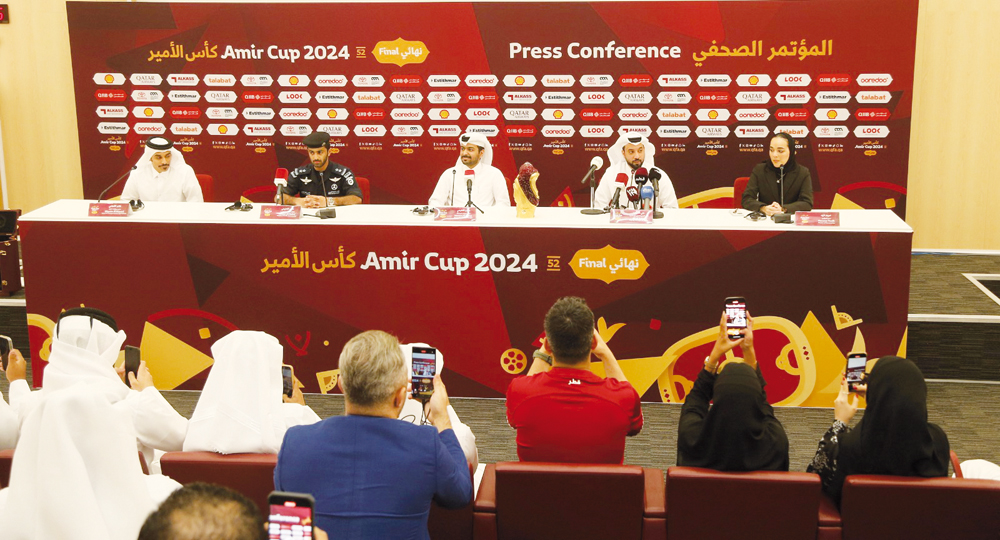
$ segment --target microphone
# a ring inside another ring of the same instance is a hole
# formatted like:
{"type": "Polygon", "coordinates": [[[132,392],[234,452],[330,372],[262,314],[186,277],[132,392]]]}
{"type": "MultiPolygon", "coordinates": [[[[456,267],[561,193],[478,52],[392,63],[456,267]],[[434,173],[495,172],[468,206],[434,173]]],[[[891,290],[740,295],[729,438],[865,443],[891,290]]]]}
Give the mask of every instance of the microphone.
{"type": "Polygon", "coordinates": [[[648,185],[643,185],[640,192],[641,200],[640,209],[652,209],[653,205],[654,191],[652,187],[648,185]]]}
{"type": "Polygon", "coordinates": [[[784,196],[783,181],[783,177],[784,163],[780,168],[780,172],[779,185],[781,193],[780,194],[780,203],[784,213],[784,196]]]}
{"type": "Polygon", "coordinates": [[[617,176],[615,181],[617,185],[616,190],[612,198],[611,205],[610,207],[616,209],[620,208],[620,197],[622,189],[628,182],[628,175],[624,173],[619,173],[617,176]]]}
{"type": "Polygon", "coordinates": [[[586,183],[587,181],[595,171],[603,166],[603,159],[599,156],[595,156],[590,163],[590,167],[584,177],[581,183],[586,183]]]}
{"type": "Polygon", "coordinates": [[[468,199],[466,207],[473,205],[472,200],[472,185],[475,174],[474,170],[469,169],[465,171],[466,184],[468,195],[468,199]]]}
{"type": "Polygon", "coordinates": [[[628,200],[634,208],[637,208],[640,198],[639,188],[633,185],[626,188],[626,193],[628,200]]]}
{"type": "Polygon", "coordinates": [[[455,183],[455,179],[457,172],[457,168],[453,168],[452,170],[453,174],[452,183],[451,194],[451,198],[449,206],[454,206],[454,197],[455,183]]]}
{"type": "Polygon", "coordinates": [[[277,168],[275,172],[274,183],[278,191],[280,199],[280,204],[284,205],[284,192],[283,188],[287,186],[288,170],[285,168],[277,168]]]}
{"type": "Polygon", "coordinates": [[[662,212],[658,210],[659,185],[659,181],[661,178],[661,173],[658,169],[654,168],[648,172],[648,179],[652,185],[654,191],[653,196],[653,207],[654,213],[653,215],[654,219],[661,219],[664,215],[662,212]]]}
{"type": "Polygon", "coordinates": [[[132,166],[129,170],[117,179],[110,185],[101,192],[98,198],[97,202],[101,201],[106,193],[119,182],[127,176],[131,174],[131,172],[137,169],[138,164],[132,166]]]}
{"type": "Polygon", "coordinates": [[[641,167],[635,171],[634,176],[634,180],[637,186],[642,187],[648,180],[648,171],[645,167],[641,167]]]}

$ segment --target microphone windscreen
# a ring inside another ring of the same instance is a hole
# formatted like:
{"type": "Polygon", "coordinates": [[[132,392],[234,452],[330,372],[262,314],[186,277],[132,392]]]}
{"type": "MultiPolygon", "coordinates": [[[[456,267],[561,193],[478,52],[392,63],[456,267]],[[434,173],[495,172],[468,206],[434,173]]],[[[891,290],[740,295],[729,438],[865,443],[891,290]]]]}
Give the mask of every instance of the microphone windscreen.
{"type": "Polygon", "coordinates": [[[623,184],[627,184],[628,182],[628,175],[624,173],[619,173],[616,178],[616,183],[623,184]]]}
{"type": "Polygon", "coordinates": [[[661,178],[661,174],[659,170],[655,168],[653,168],[653,169],[649,171],[648,176],[649,180],[654,180],[658,182],[661,178]]]}
{"type": "Polygon", "coordinates": [[[275,172],[275,179],[283,179],[287,180],[289,172],[286,168],[277,168],[275,172]]]}
{"type": "Polygon", "coordinates": [[[640,167],[640,168],[636,170],[635,175],[637,177],[644,177],[644,178],[648,176],[648,170],[644,167],[640,167]]]}
{"type": "Polygon", "coordinates": [[[596,169],[600,169],[603,165],[603,160],[604,159],[599,156],[595,156],[590,162],[590,166],[596,169]]]}
{"type": "Polygon", "coordinates": [[[635,186],[629,186],[626,190],[626,194],[630,202],[634,202],[639,200],[639,189],[635,186]]]}
{"type": "Polygon", "coordinates": [[[654,195],[654,192],[652,187],[648,185],[644,185],[641,190],[641,198],[646,199],[652,199],[654,195]]]}

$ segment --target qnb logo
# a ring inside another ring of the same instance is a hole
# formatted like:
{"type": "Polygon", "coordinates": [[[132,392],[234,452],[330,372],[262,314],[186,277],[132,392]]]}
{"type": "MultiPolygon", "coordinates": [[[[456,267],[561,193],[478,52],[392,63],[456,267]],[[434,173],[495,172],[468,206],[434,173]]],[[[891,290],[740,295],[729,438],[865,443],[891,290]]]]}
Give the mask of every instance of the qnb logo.
{"type": "Polygon", "coordinates": [[[857,81],[860,86],[888,86],[893,80],[890,74],[862,74],[858,76],[857,81]]]}

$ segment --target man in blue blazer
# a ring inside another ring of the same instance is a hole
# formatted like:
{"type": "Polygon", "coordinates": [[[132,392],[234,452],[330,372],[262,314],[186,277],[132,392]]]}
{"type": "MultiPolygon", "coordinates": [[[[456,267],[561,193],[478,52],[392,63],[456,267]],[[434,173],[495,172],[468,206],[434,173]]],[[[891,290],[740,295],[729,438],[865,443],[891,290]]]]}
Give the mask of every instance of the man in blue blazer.
{"type": "Polygon", "coordinates": [[[360,538],[429,539],[427,523],[432,499],[447,508],[464,508],[472,499],[472,482],[468,464],[451,425],[447,410],[449,399],[439,373],[433,380],[434,391],[426,408],[429,425],[416,425],[396,419],[408,396],[405,362],[397,338],[380,331],[368,331],[351,338],[339,356],[340,386],[345,396],[345,416],[329,418],[313,425],[294,427],[287,431],[279,453],[274,475],[275,490],[309,493],[315,498],[315,525],[328,533],[330,538],[360,538]]]}

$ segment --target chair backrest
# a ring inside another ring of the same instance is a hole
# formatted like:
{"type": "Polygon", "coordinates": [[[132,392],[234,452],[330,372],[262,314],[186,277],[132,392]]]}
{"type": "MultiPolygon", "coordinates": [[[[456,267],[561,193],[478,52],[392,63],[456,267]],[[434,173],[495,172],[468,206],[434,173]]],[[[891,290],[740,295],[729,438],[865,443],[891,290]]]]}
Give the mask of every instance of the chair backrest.
{"type": "Polygon", "coordinates": [[[956,452],[954,450],[950,450],[950,459],[953,469],[955,477],[960,478],[964,477],[959,459],[956,452]]]}
{"type": "Polygon", "coordinates": [[[869,475],[856,475],[847,477],[843,488],[841,509],[844,539],[907,538],[929,538],[996,539],[1000,533],[1000,482],[980,479],[924,478],[869,475]]]}
{"type": "Polygon", "coordinates": [[[642,467],[623,465],[592,465],[520,462],[496,463],[496,511],[497,535],[499,539],[564,539],[597,538],[641,539],[644,507],[644,477],[642,467]]]}
{"type": "Polygon", "coordinates": [[[362,192],[362,201],[365,205],[370,203],[370,182],[367,178],[363,177],[356,176],[355,179],[358,185],[362,192]]]}
{"type": "Polygon", "coordinates": [[[701,540],[743,538],[817,539],[821,485],[818,475],[798,472],[759,471],[753,472],[724,472],[692,467],[670,467],[667,472],[666,485],[667,507],[667,539],[697,538],[701,540]]]}
{"type": "Polygon", "coordinates": [[[14,451],[13,449],[9,449],[0,451],[0,488],[8,487],[11,470],[14,451]]]}
{"type": "Polygon", "coordinates": [[[733,197],[733,208],[742,208],[742,196],[749,181],[749,177],[739,177],[734,180],[733,197]]]}
{"type": "Polygon", "coordinates": [[[277,454],[235,454],[225,455],[212,452],[170,452],[163,455],[160,460],[162,473],[183,484],[199,481],[222,485],[233,489],[248,497],[257,504],[262,513],[266,515],[268,509],[267,502],[268,495],[274,488],[273,476],[277,458],[277,454]]]}
{"type": "Polygon", "coordinates": [[[204,202],[215,202],[214,181],[213,176],[206,174],[195,174],[200,185],[204,202]]]}

